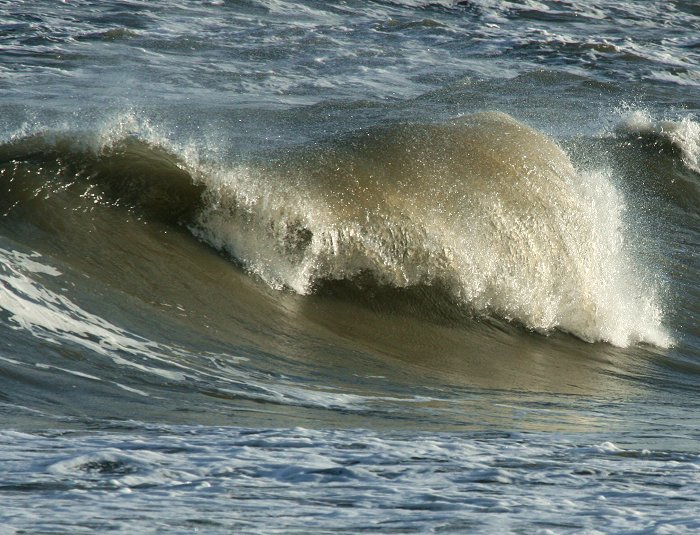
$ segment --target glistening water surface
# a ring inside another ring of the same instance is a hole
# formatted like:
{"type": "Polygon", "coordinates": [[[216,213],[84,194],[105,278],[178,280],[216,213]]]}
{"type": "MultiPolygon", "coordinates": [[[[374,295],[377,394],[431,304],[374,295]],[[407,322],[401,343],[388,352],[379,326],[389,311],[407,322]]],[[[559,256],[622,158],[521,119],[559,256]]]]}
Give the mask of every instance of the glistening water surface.
{"type": "Polygon", "coordinates": [[[0,2],[0,412],[2,451],[0,533],[170,532],[347,533],[694,533],[698,525],[700,322],[700,90],[700,11],[691,1],[343,2],[254,0],[233,2],[0,2]]]}

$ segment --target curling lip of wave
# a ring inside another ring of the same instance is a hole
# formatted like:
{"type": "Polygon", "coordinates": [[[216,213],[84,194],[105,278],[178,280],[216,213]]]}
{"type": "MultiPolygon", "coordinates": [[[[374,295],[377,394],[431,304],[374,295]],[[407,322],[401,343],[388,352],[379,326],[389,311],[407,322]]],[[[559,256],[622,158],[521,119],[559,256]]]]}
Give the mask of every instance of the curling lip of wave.
{"type": "Polygon", "coordinates": [[[91,199],[93,203],[120,205],[146,215],[150,219],[170,224],[190,222],[199,207],[203,186],[195,181],[183,162],[157,144],[141,140],[133,135],[125,135],[115,140],[109,139],[97,145],[86,135],[49,132],[25,137],[0,146],[0,168],[13,174],[13,180],[4,180],[3,197],[0,201],[0,213],[8,213],[17,204],[44,196],[55,197],[65,190],[69,193],[68,203],[77,198],[91,199]]]}
{"type": "Polygon", "coordinates": [[[504,114],[487,112],[459,118],[448,124],[407,124],[375,128],[318,146],[303,147],[273,160],[205,172],[205,204],[192,231],[201,239],[230,254],[272,286],[289,288],[302,294],[312,292],[326,281],[368,278],[381,285],[400,288],[431,284],[445,289],[455,303],[481,314],[495,314],[544,333],[557,328],[589,341],[606,341],[623,346],[641,341],[667,347],[672,342],[661,325],[661,311],[654,288],[624,250],[623,199],[604,173],[577,173],[565,153],[552,140],[504,114]]]}

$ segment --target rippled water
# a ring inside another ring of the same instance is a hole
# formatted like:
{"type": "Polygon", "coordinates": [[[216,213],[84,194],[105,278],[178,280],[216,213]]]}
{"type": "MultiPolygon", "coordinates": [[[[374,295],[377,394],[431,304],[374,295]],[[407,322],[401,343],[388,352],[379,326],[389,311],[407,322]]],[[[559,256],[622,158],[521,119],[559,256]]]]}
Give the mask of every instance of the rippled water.
{"type": "Polygon", "coordinates": [[[5,514],[16,524],[32,525],[37,531],[68,529],[83,533],[104,529],[105,508],[118,504],[119,512],[109,524],[111,529],[127,530],[139,525],[146,532],[179,531],[323,532],[418,533],[437,531],[471,532],[570,531],[628,532],[697,529],[695,494],[698,488],[696,455],[621,448],[609,442],[580,444],[580,437],[560,436],[554,445],[550,434],[482,433],[470,436],[436,433],[408,436],[364,431],[256,430],[169,427],[141,431],[136,437],[108,431],[95,435],[53,434],[46,436],[4,433],[10,463],[2,491],[18,496],[5,514]],[[53,493],[52,508],[38,513],[31,497],[38,492],[53,493]],[[16,443],[33,442],[34,455],[12,448],[16,443]],[[674,503],[673,516],[659,503],[674,503]]]}
{"type": "Polygon", "coordinates": [[[249,2],[0,2],[0,439],[3,450],[1,532],[334,532],[693,533],[697,528],[700,337],[700,91],[700,12],[694,2],[417,2],[249,2]]]}

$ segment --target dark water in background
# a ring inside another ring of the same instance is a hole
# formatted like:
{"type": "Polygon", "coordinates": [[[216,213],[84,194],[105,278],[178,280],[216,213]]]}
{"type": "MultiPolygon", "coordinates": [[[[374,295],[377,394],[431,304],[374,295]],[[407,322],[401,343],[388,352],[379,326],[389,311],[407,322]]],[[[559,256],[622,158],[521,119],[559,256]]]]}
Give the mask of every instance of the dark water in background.
{"type": "Polygon", "coordinates": [[[695,532],[697,524],[700,343],[700,239],[700,12],[694,2],[249,2],[0,2],[0,416],[3,450],[1,532],[298,532],[583,532],[695,532]]]}

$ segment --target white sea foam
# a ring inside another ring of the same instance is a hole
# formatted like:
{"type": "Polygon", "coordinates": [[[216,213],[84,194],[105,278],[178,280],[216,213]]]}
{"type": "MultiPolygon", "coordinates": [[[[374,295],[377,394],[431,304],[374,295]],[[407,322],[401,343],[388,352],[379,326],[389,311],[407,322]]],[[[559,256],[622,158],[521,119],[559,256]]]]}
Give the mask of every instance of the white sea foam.
{"type": "Polygon", "coordinates": [[[214,532],[245,531],[271,533],[297,531],[435,531],[574,533],[597,532],[692,533],[700,529],[694,496],[700,491],[700,466],[696,455],[618,446],[602,436],[588,437],[548,434],[534,434],[494,437],[448,433],[378,433],[366,430],[252,429],[198,427],[153,427],[117,434],[34,434],[0,431],[5,463],[0,482],[5,492],[2,516],[5,527],[15,530],[53,530],[64,524],[79,532],[89,529],[147,533],[176,530],[192,525],[214,532]],[[30,487],[34,492],[11,492],[30,487]]]}

